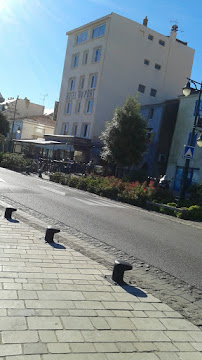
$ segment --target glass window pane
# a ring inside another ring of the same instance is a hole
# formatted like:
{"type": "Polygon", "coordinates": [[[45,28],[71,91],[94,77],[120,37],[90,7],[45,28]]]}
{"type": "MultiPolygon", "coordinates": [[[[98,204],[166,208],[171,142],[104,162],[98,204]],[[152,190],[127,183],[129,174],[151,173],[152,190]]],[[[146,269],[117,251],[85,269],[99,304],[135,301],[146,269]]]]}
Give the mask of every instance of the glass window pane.
{"type": "Polygon", "coordinates": [[[92,36],[92,38],[97,38],[95,37],[103,36],[105,32],[105,30],[106,24],[104,24],[102,25],[97,27],[93,29],[92,36]]]}

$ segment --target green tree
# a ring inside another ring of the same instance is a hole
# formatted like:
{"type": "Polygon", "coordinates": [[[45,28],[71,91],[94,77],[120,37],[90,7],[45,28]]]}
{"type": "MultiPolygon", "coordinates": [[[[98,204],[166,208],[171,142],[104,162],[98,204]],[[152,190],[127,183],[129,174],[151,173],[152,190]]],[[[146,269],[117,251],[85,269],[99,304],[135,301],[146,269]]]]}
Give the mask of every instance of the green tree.
{"type": "Polygon", "coordinates": [[[4,114],[0,111],[0,134],[3,134],[4,136],[8,136],[7,135],[9,132],[10,127],[9,122],[4,114]]]}
{"type": "Polygon", "coordinates": [[[124,104],[122,108],[116,108],[114,114],[113,119],[109,122],[106,123],[106,126],[100,137],[104,144],[101,154],[101,158],[107,161],[119,166],[129,166],[133,164],[137,165],[142,161],[143,155],[146,150],[147,146],[147,136],[148,130],[146,121],[142,117],[140,113],[140,106],[137,100],[131,97],[127,97],[124,104]]]}

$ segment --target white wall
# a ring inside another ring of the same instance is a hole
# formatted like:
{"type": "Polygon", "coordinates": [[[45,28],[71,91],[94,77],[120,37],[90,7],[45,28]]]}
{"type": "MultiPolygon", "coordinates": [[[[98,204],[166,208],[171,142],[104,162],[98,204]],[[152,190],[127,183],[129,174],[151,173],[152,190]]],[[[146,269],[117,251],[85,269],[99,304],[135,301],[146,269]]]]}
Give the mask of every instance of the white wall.
{"type": "Polygon", "coordinates": [[[147,104],[158,103],[175,98],[181,93],[181,90],[186,81],[186,77],[190,77],[193,60],[194,50],[175,40],[176,33],[172,32],[170,37],[162,35],[152,30],[145,26],[113,13],[112,14],[68,33],[68,42],[66,54],[61,87],[58,113],[55,132],[61,135],[64,123],[69,123],[69,134],[72,134],[72,127],[73,123],[78,123],[78,129],[77,136],[81,136],[81,128],[83,123],[87,123],[91,124],[89,137],[95,140],[104,128],[106,121],[111,121],[115,106],[121,106],[128,95],[135,96],[138,90],[139,84],[145,85],[146,89],[144,94],[139,93],[138,101],[142,104],[147,104]],[[78,99],[78,85],[80,76],[85,74],[85,83],[84,90],[88,89],[88,80],[91,73],[98,73],[98,80],[94,94],[94,104],[93,113],[89,115],[84,112],[86,99],[81,99],[81,109],[79,114],[75,113],[76,100],[78,99]],[[106,23],[105,35],[94,40],[89,36],[88,40],[81,44],[75,45],[76,35],[81,32],[87,30],[91,32],[93,27],[106,23]],[[76,77],[75,94],[76,98],[72,100],[72,108],[71,115],[66,114],[68,85],[70,77],[76,77]],[[92,59],[93,49],[97,46],[102,46],[101,61],[97,64],[93,64],[92,59]],[[72,55],[78,53],[80,54],[79,67],[72,69],[72,55]],[[82,65],[82,58],[84,50],[89,50],[88,65],[82,65]],[[151,88],[156,89],[157,93],[156,97],[149,96],[151,88]],[[160,70],[154,69],[155,63],[162,65],[160,70]],[[148,59],[150,62],[149,66],[144,64],[144,59],[148,59]],[[159,44],[160,39],[165,41],[165,47],[159,44]],[[147,38],[149,34],[153,35],[152,41],[147,38]]]}

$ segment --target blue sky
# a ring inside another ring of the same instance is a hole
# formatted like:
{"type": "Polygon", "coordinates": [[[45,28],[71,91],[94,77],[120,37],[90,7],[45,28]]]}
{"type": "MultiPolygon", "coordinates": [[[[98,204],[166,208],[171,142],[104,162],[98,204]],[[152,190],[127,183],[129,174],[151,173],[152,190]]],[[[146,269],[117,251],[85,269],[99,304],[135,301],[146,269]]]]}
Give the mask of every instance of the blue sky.
{"type": "Polygon", "coordinates": [[[187,45],[195,49],[195,55],[191,78],[200,82],[202,77],[202,0],[152,0],[139,1],[135,0],[13,0],[0,0],[0,27],[1,41],[0,64],[0,91],[5,98],[18,96],[22,98],[26,97],[36,103],[43,104],[43,96],[46,108],[53,108],[55,100],[59,100],[59,95],[67,41],[66,32],[110,13],[114,12],[140,23],[147,14],[149,20],[148,27],[165,35],[169,35],[171,25],[177,21],[179,29],[178,38],[189,43],[187,45]]]}

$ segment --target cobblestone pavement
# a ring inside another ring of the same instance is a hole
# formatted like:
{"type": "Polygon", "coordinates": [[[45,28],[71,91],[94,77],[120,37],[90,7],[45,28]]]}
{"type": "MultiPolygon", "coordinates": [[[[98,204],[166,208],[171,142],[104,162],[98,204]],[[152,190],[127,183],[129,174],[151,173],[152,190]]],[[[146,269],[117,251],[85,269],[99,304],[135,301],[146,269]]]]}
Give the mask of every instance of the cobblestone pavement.
{"type": "MultiPolygon", "coordinates": [[[[78,237],[64,231],[56,238],[60,240],[54,246],[44,243],[43,221],[21,211],[17,211],[15,216],[17,220],[9,221],[3,218],[4,209],[1,205],[0,212],[0,311],[0,359],[5,360],[123,360],[202,360],[202,333],[200,329],[187,320],[179,313],[145,290],[139,290],[132,284],[125,289],[108,281],[106,277],[112,273],[104,265],[81,253],[76,247],[82,247],[83,241],[78,237]]],[[[88,244],[89,255],[98,252],[93,244],[88,244]]],[[[107,251],[100,249],[99,254],[105,256],[107,251]]],[[[112,262],[114,255],[109,255],[107,260],[112,262]]]]}

